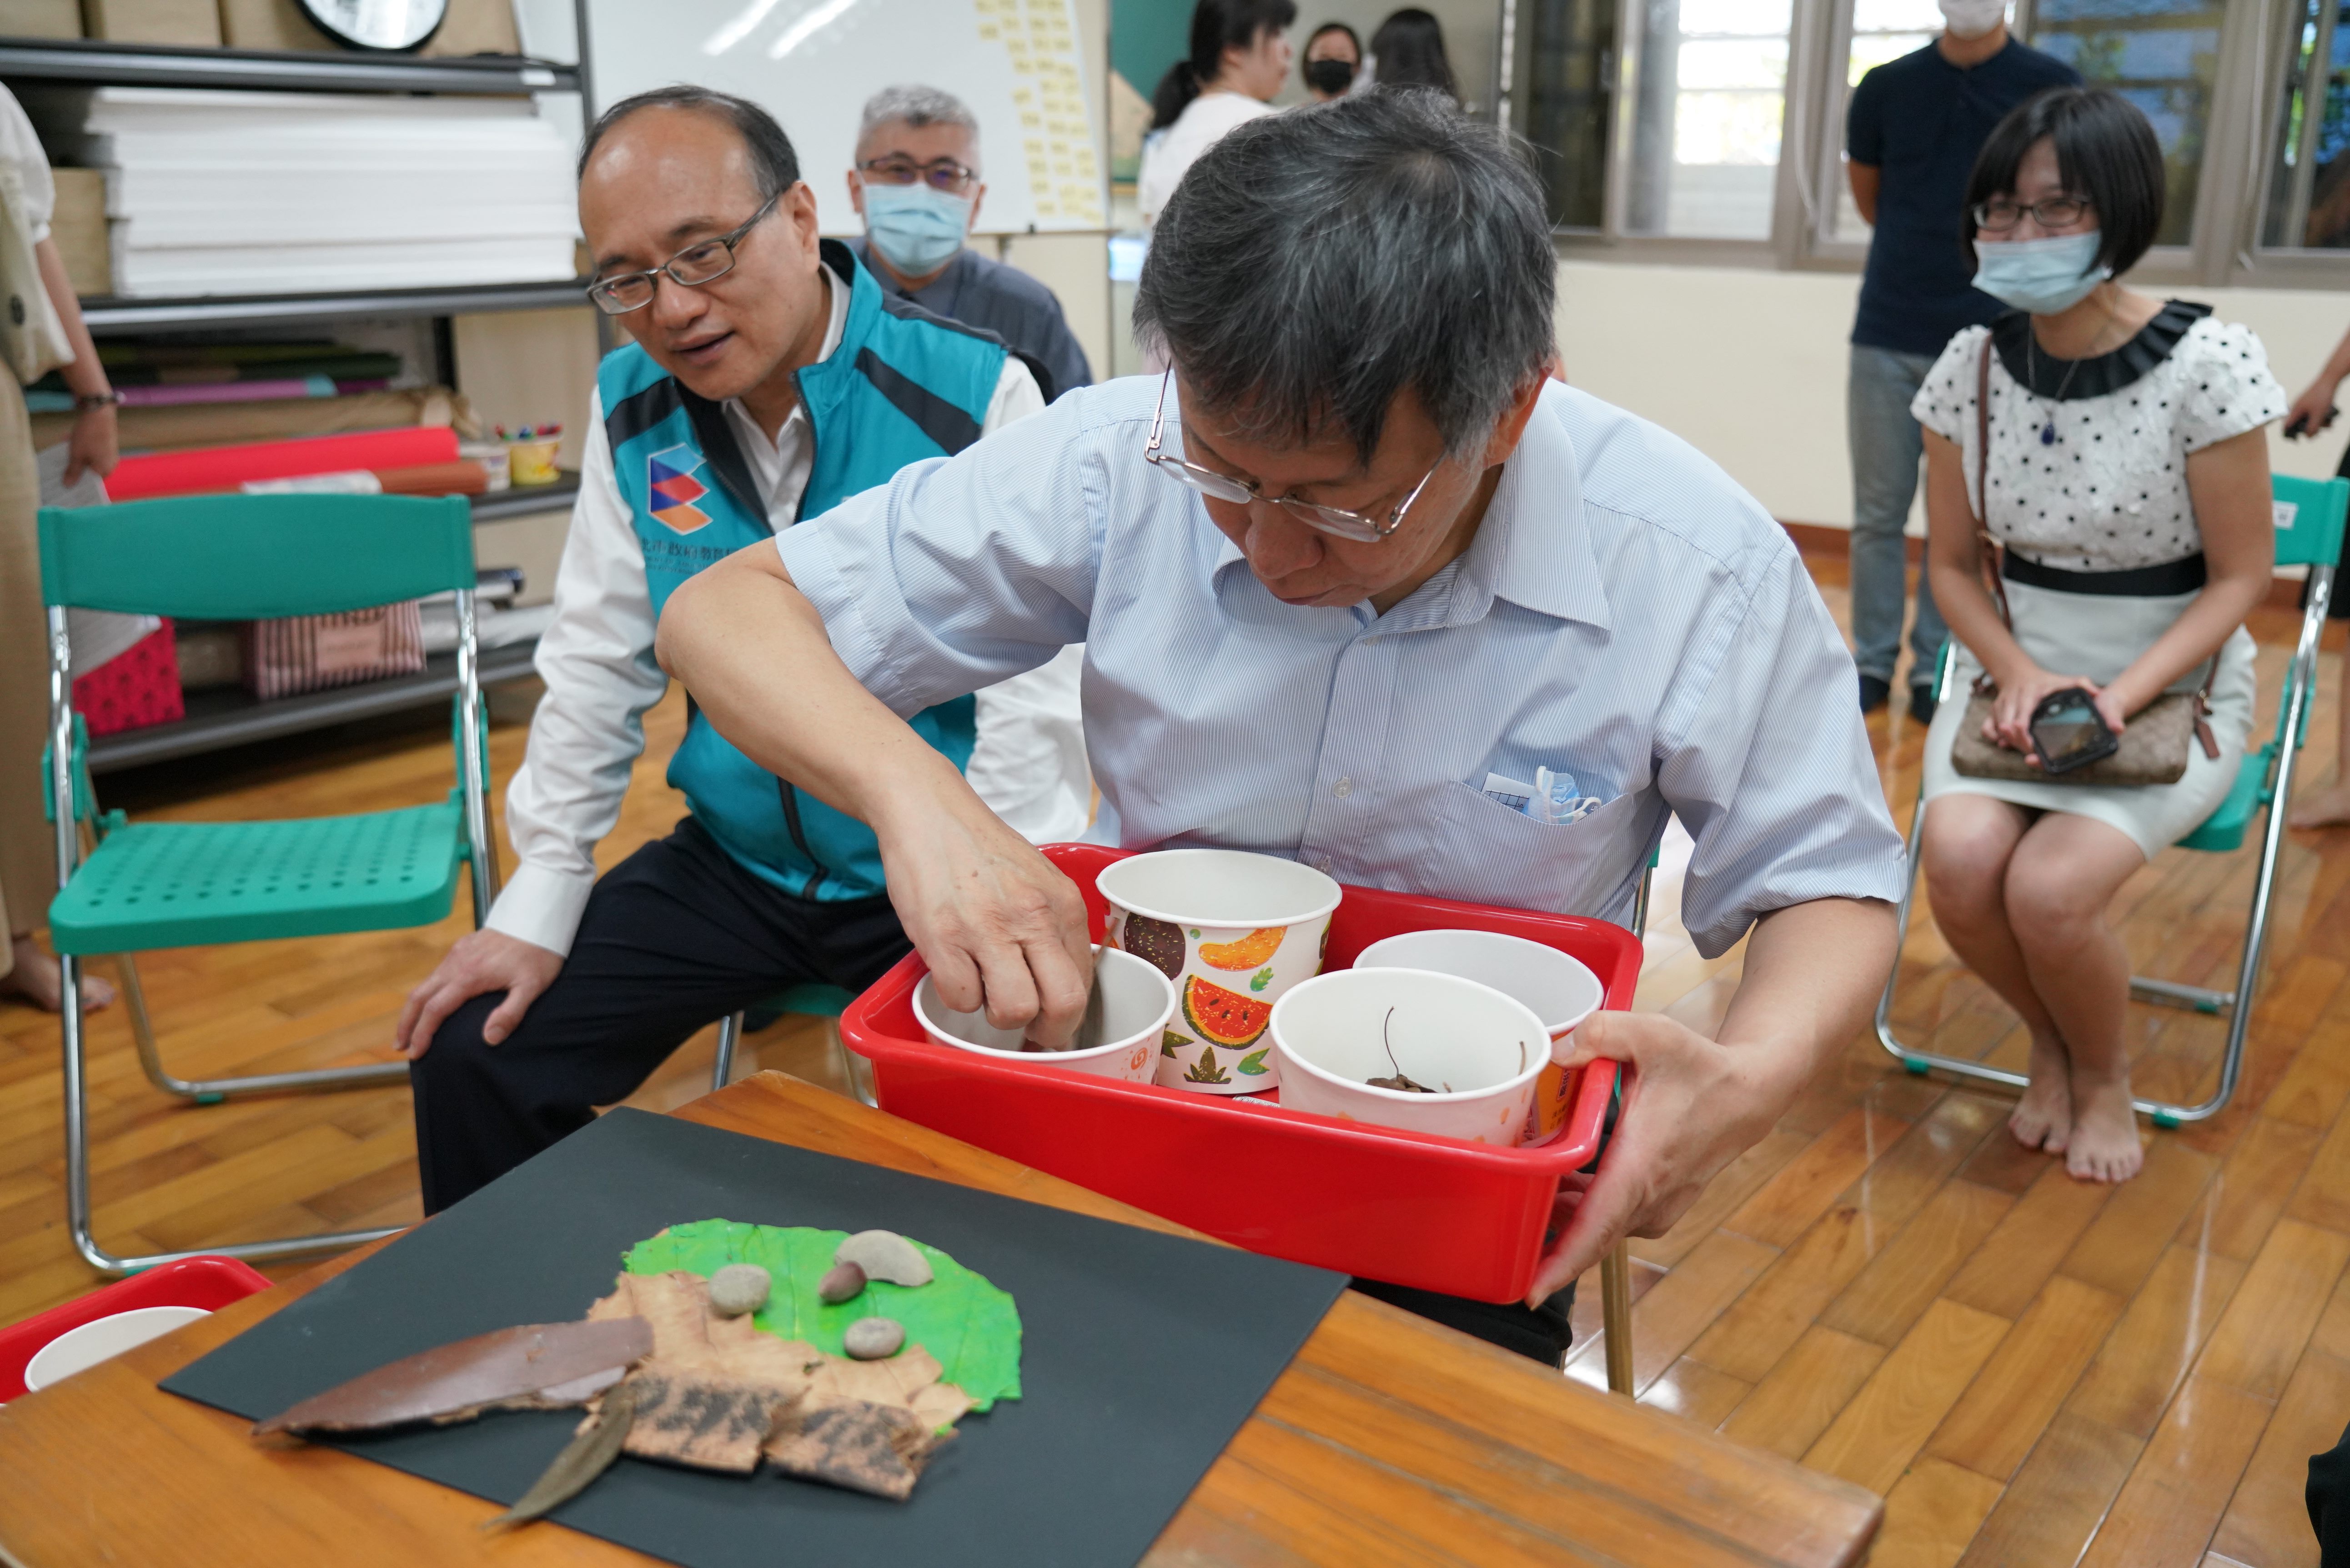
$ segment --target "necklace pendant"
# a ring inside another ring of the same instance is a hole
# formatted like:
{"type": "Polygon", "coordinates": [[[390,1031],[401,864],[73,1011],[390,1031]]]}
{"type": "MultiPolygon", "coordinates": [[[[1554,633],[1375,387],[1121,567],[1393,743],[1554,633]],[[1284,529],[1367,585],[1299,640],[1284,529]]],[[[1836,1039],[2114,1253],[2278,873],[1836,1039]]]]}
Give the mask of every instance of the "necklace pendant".
{"type": "Polygon", "coordinates": [[[2053,420],[2043,425],[2039,434],[2040,442],[2044,446],[2053,446],[2057,441],[2057,433],[2053,420]]]}

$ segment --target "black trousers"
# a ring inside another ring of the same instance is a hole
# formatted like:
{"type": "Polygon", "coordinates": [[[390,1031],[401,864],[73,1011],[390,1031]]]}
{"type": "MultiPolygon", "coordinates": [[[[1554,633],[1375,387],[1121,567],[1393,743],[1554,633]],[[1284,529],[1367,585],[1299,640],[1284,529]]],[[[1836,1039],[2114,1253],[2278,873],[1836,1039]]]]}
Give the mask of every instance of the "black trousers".
{"type": "Polygon", "coordinates": [[[2345,1430],[2343,1439],[2334,1449],[2313,1457],[2309,1462],[2305,1502],[2314,1532],[2320,1542],[2322,1568],[2350,1568],[2350,1430],[2345,1430]]]}
{"type": "MultiPolygon", "coordinates": [[[[501,1045],[485,1044],[481,1030],[504,992],[475,997],[451,1015],[411,1070],[424,1210],[429,1215],[452,1204],[593,1120],[596,1107],[626,1099],[685,1039],[714,1021],[798,983],[821,982],[861,992],[910,947],[887,898],[827,904],[795,898],[744,871],[689,816],[666,838],[647,844],[596,882],[563,970],[501,1045]]],[[[1357,1282],[1367,1293],[1555,1366],[1567,1350],[1570,1288],[1534,1313],[1516,1303],[1485,1303],[1370,1282],[1357,1282]]]]}
{"type": "Polygon", "coordinates": [[[910,947],[887,898],[829,904],[795,898],[743,870],[689,816],[667,838],[649,843],[596,882],[563,970],[504,1043],[487,1046],[481,1031],[504,992],[476,997],[452,1014],[411,1069],[424,1210],[429,1215],[456,1202],[594,1119],[594,1108],[627,1098],[694,1032],[796,984],[815,982],[861,992],[910,947]]]}

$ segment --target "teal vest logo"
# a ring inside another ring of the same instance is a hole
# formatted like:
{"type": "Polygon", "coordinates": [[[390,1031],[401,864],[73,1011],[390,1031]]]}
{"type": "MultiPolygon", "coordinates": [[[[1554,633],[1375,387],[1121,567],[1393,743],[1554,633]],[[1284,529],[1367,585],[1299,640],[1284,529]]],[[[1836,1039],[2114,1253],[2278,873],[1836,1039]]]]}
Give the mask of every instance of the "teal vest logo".
{"type": "MultiPolygon", "coordinates": [[[[825,241],[822,262],[851,294],[842,340],[832,355],[797,375],[815,451],[797,519],[815,518],[852,494],[887,483],[909,463],[952,455],[977,439],[1007,353],[996,338],[889,300],[842,244],[825,241]]],[[[644,553],[649,595],[657,618],[678,585],[727,556],[774,536],[754,481],[720,405],[695,396],[632,343],[606,357],[598,378],[617,483],[644,553]]],[[[879,845],[867,826],[763,771],[691,710],[687,733],[669,768],[668,782],[686,794],[696,817],[727,852],[754,874],[798,896],[834,901],[876,897],[884,890],[879,845]]],[[[967,765],[975,739],[975,702],[968,696],[912,715],[910,727],[961,768],[967,765]]]]}
{"type": "Polygon", "coordinates": [[[710,516],[691,504],[708,493],[708,487],[691,476],[704,463],[701,454],[682,443],[648,456],[646,489],[650,497],[661,504],[649,506],[650,514],[679,535],[693,533],[710,523],[710,516]]]}

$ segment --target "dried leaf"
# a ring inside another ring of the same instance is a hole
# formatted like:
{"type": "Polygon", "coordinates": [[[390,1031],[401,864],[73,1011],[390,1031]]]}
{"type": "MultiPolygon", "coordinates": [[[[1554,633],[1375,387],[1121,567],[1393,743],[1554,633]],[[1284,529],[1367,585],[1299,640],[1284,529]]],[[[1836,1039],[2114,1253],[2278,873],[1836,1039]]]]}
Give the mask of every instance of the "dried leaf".
{"type": "Polygon", "coordinates": [[[619,1456],[631,1426],[635,1407],[635,1387],[625,1383],[602,1400],[599,1412],[592,1423],[571,1440],[528,1490],[507,1511],[484,1522],[483,1528],[509,1526],[539,1519],[585,1489],[619,1456]]]}
{"type": "Polygon", "coordinates": [[[783,1387],[795,1397],[807,1386],[809,1371],[824,1360],[823,1353],[804,1342],[784,1339],[756,1328],[753,1316],[719,1317],[710,1309],[707,1281],[701,1275],[681,1270],[655,1274],[622,1274],[611,1294],[593,1303],[588,1314],[590,1321],[631,1315],[644,1318],[651,1326],[651,1362],[669,1371],[692,1371],[714,1377],[743,1379],[783,1387]]]}
{"type": "Polygon", "coordinates": [[[252,1428],[255,1436],[281,1431],[364,1430],[428,1420],[444,1424],[467,1419],[492,1407],[557,1407],[580,1402],[594,1389],[580,1386],[598,1374],[625,1368],[654,1349],[654,1327],[632,1314],[619,1311],[590,1322],[521,1325],[444,1345],[387,1365],[297,1404],[252,1428]]]}
{"type": "Polygon", "coordinates": [[[931,1430],[950,1426],[976,1403],[960,1386],[941,1381],[941,1364],[922,1345],[910,1344],[893,1357],[869,1362],[827,1356],[813,1373],[811,1397],[819,1399],[849,1399],[906,1408],[931,1430]]]}

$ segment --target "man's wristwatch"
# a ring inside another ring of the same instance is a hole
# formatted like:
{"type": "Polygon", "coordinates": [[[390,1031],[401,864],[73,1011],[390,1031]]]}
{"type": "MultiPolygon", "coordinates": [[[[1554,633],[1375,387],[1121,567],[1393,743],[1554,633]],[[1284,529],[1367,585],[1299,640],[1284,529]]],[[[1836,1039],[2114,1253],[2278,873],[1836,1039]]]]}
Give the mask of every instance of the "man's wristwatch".
{"type": "Polygon", "coordinates": [[[78,413],[119,405],[121,400],[120,393],[110,389],[106,392],[77,395],[74,400],[74,408],[78,413]]]}

